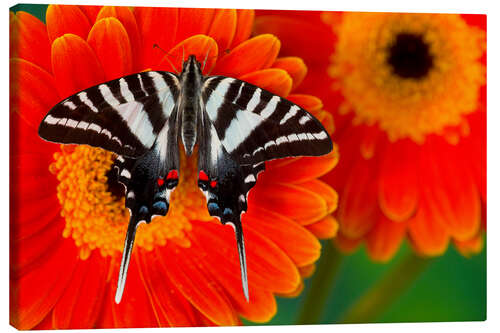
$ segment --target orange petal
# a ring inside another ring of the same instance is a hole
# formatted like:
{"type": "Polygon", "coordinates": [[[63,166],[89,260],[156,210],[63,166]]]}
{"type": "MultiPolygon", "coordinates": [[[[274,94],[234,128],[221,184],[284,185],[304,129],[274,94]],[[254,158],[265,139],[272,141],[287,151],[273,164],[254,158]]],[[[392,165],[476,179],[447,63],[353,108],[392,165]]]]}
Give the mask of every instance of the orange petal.
{"type": "Polygon", "coordinates": [[[106,287],[106,278],[109,268],[109,258],[103,258],[97,251],[93,251],[90,257],[86,260],[78,260],[78,264],[73,275],[68,287],[54,308],[53,313],[53,329],[83,329],[93,327],[98,318],[106,287]]]}
{"type": "Polygon", "coordinates": [[[269,91],[282,97],[286,97],[290,92],[292,88],[292,79],[286,71],[281,69],[269,68],[248,73],[240,76],[240,79],[255,85],[269,91]]]}
{"type": "MultiPolygon", "coordinates": [[[[87,17],[91,25],[95,23],[98,14],[102,7],[103,6],[89,5],[80,5],[78,6],[87,17]]],[[[127,7],[123,7],[121,8],[125,8],[127,7]]]]}
{"type": "Polygon", "coordinates": [[[52,42],[59,37],[69,33],[76,35],[85,40],[91,28],[91,26],[87,17],[77,5],[49,5],[47,9],[46,16],[47,31],[49,39],[52,42]]]}
{"type": "Polygon", "coordinates": [[[375,159],[367,160],[359,158],[352,168],[343,191],[339,193],[340,197],[338,212],[338,217],[342,233],[349,238],[360,238],[368,232],[372,227],[376,220],[377,206],[377,196],[376,163],[375,159]]]}
{"type": "Polygon", "coordinates": [[[88,44],[92,47],[100,62],[105,73],[106,80],[112,80],[132,73],[132,51],[129,39],[126,30],[119,20],[113,17],[106,17],[108,18],[99,19],[94,25],[88,36],[88,44]]]}
{"type": "Polygon", "coordinates": [[[291,94],[287,96],[288,100],[300,106],[309,112],[314,112],[319,111],[323,108],[323,104],[321,100],[317,97],[311,95],[301,94],[291,94]]]}
{"type": "Polygon", "coordinates": [[[45,70],[51,72],[50,51],[50,46],[45,25],[38,19],[30,14],[20,11],[15,14],[12,14],[10,22],[10,58],[21,58],[31,62],[41,67],[45,70]]]}
{"type": "Polygon", "coordinates": [[[134,11],[140,36],[142,36],[142,43],[143,61],[142,68],[150,68],[161,60],[166,53],[160,49],[153,46],[156,44],[164,50],[169,50],[173,45],[177,34],[179,9],[177,8],[163,8],[141,7],[135,7],[134,11]]]}
{"type": "Polygon", "coordinates": [[[307,68],[302,59],[298,57],[284,57],[276,59],[276,60],[272,66],[274,68],[279,68],[285,70],[291,77],[293,81],[292,90],[296,88],[302,82],[305,77],[307,73],[307,68]]]}
{"type": "Polygon", "coordinates": [[[56,250],[42,262],[34,267],[29,272],[18,279],[11,279],[10,284],[10,323],[18,329],[23,330],[31,329],[43,320],[57,302],[67,287],[77,263],[77,249],[72,239],[66,239],[60,243],[56,250]]]}
{"type": "Polygon", "coordinates": [[[321,239],[326,239],[335,237],[337,233],[339,226],[337,221],[332,215],[328,215],[316,223],[314,223],[306,226],[306,228],[318,238],[321,239]]]}
{"type": "Polygon", "coordinates": [[[476,235],[479,229],[481,216],[480,194],[466,162],[467,156],[461,151],[440,138],[432,141],[428,140],[424,146],[421,155],[422,184],[421,188],[422,196],[429,196],[429,207],[432,213],[433,222],[439,221],[448,231],[451,236],[458,240],[466,240],[476,235]]]}
{"type": "Polygon", "coordinates": [[[379,173],[378,199],[381,210],[390,220],[397,221],[403,221],[407,220],[415,213],[418,200],[417,175],[417,164],[419,149],[415,143],[409,140],[405,139],[391,143],[387,143],[385,151],[382,155],[379,173]]]}
{"type": "Polygon", "coordinates": [[[66,97],[84,89],[105,81],[105,77],[104,72],[98,59],[94,52],[87,42],[78,36],[70,34],[67,34],[56,39],[52,45],[52,61],[53,71],[58,87],[61,96],[66,97]]]}
{"type": "Polygon", "coordinates": [[[484,246],[484,241],[482,232],[470,239],[464,241],[460,241],[454,240],[454,244],[457,250],[465,257],[470,257],[473,255],[479,254],[482,250],[484,246]]]}
{"type": "Polygon", "coordinates": [[[255,15],[254,10],[242,9],[236,9],[237,17],[237,24],[235,34],[230,47],[234,48],[244,41],[250,37],[252,30],[255,15]]]}
{"type": "Polygon", "coordinates": [[[327,213],[331,213],[337,208],[338,202],[338,194],[334,189],[324,182],[317,179],[313,179],[306,182],[303,182],[298,185],[304,188],[319,195],[326,201],[327,205],[327,213]]]}
{"type": "Polygon", "coordinates": [[[312,223],[326,216],[328,209],[326,201],[319,195],[302,187],[289,184],[273,184],[269,186],[258,183],[256,187],[249,193],[248,208],[250,211],[254,207],[262,207],[280,214],[292,219],[303,225],[312,223]]]}
{"type": "Polygon", "coordinates": [[[362,139],[359,148],[362,156],[366,159],[371,159],[375,155],[378,143],[383,136],[382,132],[375,126],[371,126],[361,125],[362,131],[362,139]]]}
{"type": "Polygon", "coordinates": [[[301,280],[299,285],[298,285],[296,289],[288,293],[281,293],[277,294],[278,296],[283,297],[290,298],[294,298],[298,296],[302,292],[304,288],[304,284],[302,280],[301,280]]]}
{"type": "Polygon", "coordinates": [[[424,196],[420,201],[416,216],[408,221],[408,231],[412,244],[416,251],[423,255],[432,256],[442,255],[446,251],[449,240],[449,235],[444,226],[438,221],[434,217],[430,210],[428,200],[432,200],[424,196]]]}
{"type": "Polygon", "coordinates": [[[237,14],[235,9],[215,9],[215,14],[210,28],[207,34],[212,37],[217,43],[219,50],[227,50],[229,47],[233,39],[236,32],[237,20],[237,14]]]}
{"type": "Polygon", "coordinates": [[[52,76],[46,71],[40,67],[30,62],[18,58],[10,59],[10,111],[19,114],[24,121],[31,126],[33,131],[37,131],[39,125],[45,115],[56,103],[61,100],[56,90],[56,82],[52,76]]]}
{"type": "Polygon", "coordinates": [[[314,273],[316,269],[316,265],[314,264],[310,264],[312,265],[303,266],[298,268],[301,276],[303,279],[311,277],[314,273]]]}
{"type": "Polygon", "coordinates": [[[343,252],[347,254],[350,254],[356,251],[360,245],[363,239],[364,238],[358,238],[352,239],[347,237],[343,235],[341,231],[339,231],[334,239],[332,240],[337,247],[343,252]]]}
{"type": "Polygon", "coordinates": [[[203,73],[209,73],[214,66],[218,52],[217,42],[210,37],[203,35],[196,35],[184,40],[169,51],[167,55],[165,55],[159,64],[152,67],[161,70],[176,72],[181,71],[183,62],[191,55],[195,55],[197,60],[201,63],[203,73]],[[171,63],[173,63],[177,68],[173,68],[171,63]],[[205,58],[207,63],[204,64],[205,58]],[[185,59],[181,59],[183,55],[185,59]]]}
{"type": "Polygon", "coordinates": [[[115,6],[104,6],[99,12],[97,16],[97,20],[108,17],[114,17],[119,20],[125,29],[127,33],[130,45],[132,51],[133,61],[133,71],[141,71],[142,60],[141,58],[143,49],[138,27],[136,20],[134,15],[129,7],[115,6]]]}
{"type": "Polygon", "coordinates": [[[201,34],[207,34],[207,33],[214,18],[215,13],[215,9],[207,8],[209,9],[193,8],[179,8],[179,24],[177,34],[175,41],[178,43],[194,35],[201,34]]]}
{"type": "Polygon", "coordinates": [[[379,219],[367,236],[366,239],[367,252],[374,261],[386,262],[392,258],[396,253],[398,251],[406,233],[406,222],[395,222],[388,219],[381,214],[379,219]]]}
{"type": "Polygon", "coordinates": [[[256,206],[257,208],[244,215],[244,225],[246,229],[250,228],[263,235],[281,248],[292,260],[298,266],[310,265],[319,259],[321,246],[317,239],[303,227],[299,225],[294,221],[283,216],[256,206]]]}
{"type": "Polygon", "coordinates": [[[279,52],[281,43],[275,36],[268,34],[263,34],[247,40],[236,47],[228,54],[222,57],[218,62],[214,72],[218,74],[239,78],[241,75],[270,67],[274,62],[279,52]]]}
{"type": "Polygon", "coordinates": [[[259,176],[259,181],[262,182],[298,183],[318,178],[331,170],[337,163],[339,158],[338,153],[334,150],[333,152],[323,156],[317,157],[302,157],[294,159],[289,163],[274,167],[270,166],[268,169],[266,165],[266,171],[259,176]]]}

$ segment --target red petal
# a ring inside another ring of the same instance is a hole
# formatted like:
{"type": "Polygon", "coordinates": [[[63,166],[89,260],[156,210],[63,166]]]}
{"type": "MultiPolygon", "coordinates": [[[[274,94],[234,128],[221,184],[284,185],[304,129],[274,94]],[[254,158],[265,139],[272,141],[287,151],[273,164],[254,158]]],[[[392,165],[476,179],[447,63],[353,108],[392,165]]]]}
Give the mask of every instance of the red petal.
{"type": "Polygon", "coordinates": [[[331,215],[327,215],[326,217],[319,221],[315,223],[306,226],[306,228],[318,238],[321,239],[326,239],[335,237],[338,231],[339,226],[337,220],[331,215]]]}
{"type": "Polygon", "coordinates": [[[376,261],[386,262],[392,258],[398,251],[406,233],[406,222],[395,222],[388,219],[381,214],[379,219],[367,236],[366,241],[367,251],[371,258],[376,261]]]}
{"type": "Polygon", "coordinates": [[[255,14],[253,10],[243,9],[236,9],[237,17],[237,24],[235,34],[232,42],[230,48],[234,48],[244,41],[250,37],[252,30],[254,19],[255,14]]]}
{"type": "Polygon", "coordinates": [[[233,39],[236,32],[237,20],[237,14],[235,9],[215,9],[215,14],[210,28],[207,34],[212,37],[217,43],[219,50],[225,51],[224,50],[228,49],[233,39]]]}
{"type": "Polygon", "coordinates": [[[174,44],[178,27],[178,8],[163,8],[141,7],[136,7],[134,10],[134,14],[136,18],[140,36],[142,36],[143,60],[142,68],[149,68],[156,64],[162,59],[166,52],[158,48],[154,48],[155,43],[164,50],[169,50],[174,44]]]}
{"type": "Polygon", "coordinates": [[[126,30],[119,20],[113,17],[108,17],[97,21],[90,32],[88,38],[88,44],[92,47],[104,70],[105,74],[106,80],[110,80],[124,76],[132,73],[132,51],[130,42],[126,30]]]}
{"type": "Polygon", "coordinates": [[[282,69],[270,68],[256,71],[239,76],[240,79],[255,85],[269,91],[282,97],[286,98],[290,92],[292,88],[292,79],[286,71],[282,69]]]}
{"type": "Polygon", "coordinates": [[[312,112],[319,111],[323,108],[323,104],[321,100],[317,97],[311,95],[301,94],[291,94],[287,96],[288,100],[300,106],[306,110],[311,113],[312,112]]]}
{"type": "Polygon", "coordinates": [[[281,43],[277,38],[269,34],[257,36],[242,43],[236,47],[228,54],[222,57],[218,62],[214,71],[215,73],[232,77],[239,77],[244,74],[270,67],[274,62],[279,52],[281,43]]]}
{"type": "Polygon", "coordinates": [[[363,239],[364,238],[358,238],[352,239],[347,237],[342,234],[341,230],[339,230],[339,231],[334,239],[332,240],[341,251],[345,253],[350,254],[356,251],[361,243],[363,239]]]}
{"type": "Polygon", "coordinates": [[[382,155],[379,173],[379,180],[378,197],[381,210],[390,220],[397,221],[403,221],[407,220],[415,213],[418,201],[417,174],[417,164],[419,149],[416,144],[409,140],[405,139],[392,143],[387,143],[385,151],[382,155]]]}
{"type": "Polygon", "coordinates": [[[184,8],[179,8],[179,24],[177,34],[175,41],[178,43],[185,39],[198,34],[207,34],[207,33],[212,22],[215,14],[215,9],[184,8]]]}
{"type": "Polygon", "coordinates": [[[110,262],[109,258],[103,258],[97,251],[93,251],[90,257],[86,260],[78,260],[78,264],[73,275],[68,287],[55,307],[53,311],[53,329],[79,329],[92,328],[97,320],[103,299],[106,285],[106,280],[110,262]]]}
{"type": "Polygon", "coordinates": [[[13,15],[13,18],[10,23],[10,58],[21,58],[31,62],[41,67],[47,71],[51,71],[50,52],[50,46],[45,25],[35,17],[30,14],[20,11],[13,15]]]}
{"type": "Polygon", "coordinates": [[[87,17],[77,5],[49,5],[47,9],[46,16],[47,29],[49,40],[52,42],[65,34],[73,34],[85,39],[86,39],[91,27],[91,26],[87,17]]]}
{"type": "MultiPolygon", "coordinates": [[[[78,6],[87,17],[91,25],[95,23],[97,16],[102,7],[103,6],[84,5],[80,5],[78,6]]],[[[126,7],[121,7],[124,8],[126,7]]]]}
{"type": "Polygon", "coordinates": [[[105,80],[104,72],[97,57],[87,42],[78,36],[70,34],[67,34],[56,39],[52,45],[52,61],[53,71],[58,87],[61,96],[67,97],[77,92],[102,82],[105,80]]]}
{"type": "Polygon", "coordinates": [[[57,250],[42,263],[20,278],[11,280],[11,286],[10,303],[11,307],[10,322],[18,329],[30,329],[41,322],[59,300],[69,283],[75,268],[78,261],[78,251],[72,239],[65,239],[60,245],[57,250]]]}
{"type": "Polygon", "coordinates": [[[272,66],[274,68],[279,68],[285,70],[291,77],[293,81],[292,90],[298,87],[306,76],[307,72],[307,68],[302,59],[297,57],[283,57],[276,60],[272,66]]]}
{"type": "Polygon", "coordinates": [[[326,202],[327,206],[327,214],[331,213],[337,208],[338,200],[338,196],[335,190],[331,187],[325,183],[317,179],[313,179],[306,182],[300,183],[301,187],[321,196],[326,202]]]}

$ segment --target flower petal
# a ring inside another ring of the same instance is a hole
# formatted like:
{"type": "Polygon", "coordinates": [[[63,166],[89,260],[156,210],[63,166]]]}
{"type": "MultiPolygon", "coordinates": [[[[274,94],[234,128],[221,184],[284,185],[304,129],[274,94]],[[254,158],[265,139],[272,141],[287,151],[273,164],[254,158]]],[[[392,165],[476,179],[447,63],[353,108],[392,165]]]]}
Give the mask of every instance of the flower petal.
{"type": "Polygon", "coordinates": [[[264,69],[245,74],[240,76],[240,79],[255,85],[266,90],[285,98],[290,92],[292,88],[292,79],[286,71],[282,69],[272,68],[267,68],[269,69],[264,69]]]}
{"type": "Polygon", "coordinates": [[[67,34],[56,39],[52,45],[52,64],[54,76],[56,80],[60,96],[66,97],[84,89],[99,83],[105,81],[105,74],[97,57],[92,49],[87,42],[78,36],[71,34],[67,34]]]}
{"type": "Polygon", "coordinates": [[[281,43],[274,35],[267,34],[257,36],[245,41],[237,46],[228,54],[220,58],[214,71],[216,73],[222,75],[239,78],[242,75],[251,72],[270,67],[275,61],[280,49],[281,43]]]}
{"type": "Polygon", "coordinates": [[[291,94],[287,96],[287,99],[296,104],[300,106],[309,112],[314,112],[319,111],[323,108],[323,104],[321,100],[315,96],[303,94],[291,94]]]}
{"type": "Polygon", "coordinates": [[[58,248],[40,264],[18,279],[11,279],[10,290],[10,302],[11,306],[10,321],[13,326],[20,330],[30,329],[41,322],[59,300],[67,286],[71,278],[77,263],[76,259],[78,255],[77,249],[72,239],[66,239],[60,243],[58,248]]]}
{"type": "Polygon", "coordinates": [[[408,233],[412,242],[412,244],[416,251],[423,255],[432,256],[442,255],[446,251],[449,240],[449,234],[440,221],[435,218],[430,209],[428,200],[433,200],[426,196],[422,196],[419,205],[416,216],[408,221],[408,233]]]}
{"type": "Polygon", "coordinates": [[[91,26],[87,17],[77,5],[49,5],[47,9],[46,16],[47,31],[50,42],[52,42],[65,34],[73,34],[78,36],[85,40],[91,28],[91,26]]]}
{"type": "Polygon", "coordinates": [[[417,163],[419,150],[416,144],[408,139],[405,139],[390,143],[385,144],[386,148],[382,155],[379,171],[378,199],[381,210],[390,220],[397,221],[403,221],[407,220],[415,213],[418,201],[417,172],[417,163]]]}
{"type": "Polygon", "coordinates": [[[218,51],[217,44],[214,39],[205,35],[195,35],[184,40],[178,44],[168,52],[168,54],[164,56],[158,65],[151,68],[176,72],[182,68],[182,64],[190,55],[194,55],[198,61],[202,63],[202,70],[205,74],[210,72],[215,64],[218,51]],[[172,63],[177,67],[178,68],[172,68],[172,63]],[[183,55],[185,59],[181,59],[183,55]],[[206,64],[204,62],[206,58],[206,64]]]}
{"type": "Polygon", "coordinates": [[[179,8],[163,8],[141,7],[135,7],[134,11],[140,36],[142,36],[143,60],[142,68],[149,68],[158,63],[166,53],[158,48],[154,47],[155,43],[164,50],[169,50],[174,44],[178,28],[179,20],[179,8]]]}
{"type": "Polygon", "coordinates": [[[237,24],[235,34],[231,44],[230,48],[234,48],[244,41],[250,37],[252,30],[254,19],[255,14],[254,10],[242,9],[236,9],[237,17],[237,24]]]}
{"type": "Polygon", "coordinates": [[[321,246],[317,239],[303,227],[298,224],[294,221],[276,213],[259,207],[249,212],[245,216],[245,228],[254,230],[276,244],[285,253],[292,259],[296,266],[303,266],[311,264],[319,259],[321,246]]]}
{"type": "MultiPolygon", "coordinates": [[[[99,12],[101,10],[102,6],[92,5],[79,5],[80,10],[86,15],[88,19],[90,24],[93,25],[95,22],[99,12]]],[[[125,8],[127,7],[123,7],[121,8],[125,8]]]]}
{"type": "Polygon", "coordinates": [[[376,165],[375,157],[367,161],[359,157],[358,160],[354,165],[349,175],[340,197],[338,212],[338,218],[343,235],[350,238],[359,238],[366,234],[371,228],[376,221],[377,206],[376,165]]]}
{"type": "Polygon", "coordinates": [[[14,58],[9,60],[10,66],[10,111],[20,115],[22,119],[32,127],[33,133],[37,130],[40,123],[46,114],[60,99],[55,89],[56,83],[54,79],[47,71],[36,65],[28,61],[18,58],[14,58]]]}
{"type": "Polygon", "coordinates": [[[283,57],[277,59],[272,66],[274,68],[279,68],[285,70],[291,77],[293,81],[292,90],[296,89],[304,79],[307,73],[307,68],[305,64],[301,58],[297,57],[283,57]]]}
{"type": "Polygon", "coordinates": [[[98,317],[103,299],[106,285],[106,278],[109,268],[109,258],[104,258],[94,250],[90,257],[86,260],[77,260],[78,264],[73,275],[68,287],[54,308],[53,313],[53,329],[83,329],[93,327],[98,317]]]}
{"type": "Polygon", "coordinates": [[[366,237],[367,252],[374,261],[386,262],[392,258],[399,249],[406,233],[406,222],[395,222],[380,214],[380,217],[366,237]]]}
{"type": "Polygon", "coordinates": [[[483,235],[484,234],[480,233],[479,234],[469,239],[464,241],[460,241],[454,240],[454,244],[456,248],[463,256],[468,258],[481,252],[484,246],[484,242],[483,235]]]}
{"type": "Polygon", "coordinates": [[[233,39],[236,32],[237,20],[237,14],[235,9],[215,9],[215,14],[212,23],[208,32],[208,35],[212,37],[217,43],[219,49],[224,50],[228,49],[231,44],[233,39]]]}
{"type": "Polygon", "coordinates": [[[179,24],[177,34],[175,41],[178,43],[194,35],[202,34],[206,35],[212,22],[214,18],[215,13],[215,9],[185,8],[179,8],[179,24]]]}
{"type": "Polygon", "coordinates": [[[113,17],[106,17],[98,20],[94,25],[89,33],[87,42],[92,47],[104,70],[106,80],[112,80],[126,75],[131,74],[133,65],[132,62],[132,51],[130,42],[126,30],[119,20],[113,17]]]}
{"type": "Polygon", "coordinates": [[[338,196],[336,191],[331,187],[322,181],[317,179],[312,179],[306,182],[300,183],[300,186],[306,189],[319,195],[326,201],[327,205],[327,213],[331,213],[337,208],[338,202],[338,196]]]}
{"type": "Polygon", "coordinates": [[[344,253],[346,254],[350,254],[356,251],[361,243],[363,239],[364,238],[349,238],[343,235],[341,229],[339,229],[339,231],[334,239],[332,240],[337,247],[344,253]]]}
{"type": "Polygon", "coordinates": [[[337,233],[339,226],[337,221],[332,215],[328,215],[316,223],[307,225],[306,228],[319,239],[326,239],[335,237],[337,233]]]}
{"type": "Polygon", "coordinates": [[[50,52],[50,46],[45,25],[38,19],[30,14],[25,12],[20,11],[12,15],[12,19],[10,21],[10,58],[21,58],[39,66],[47,71],[51,71],[50,52]]]}
{"type": "Polygon", "coordinates": [[[125,29],[126,30],[132,52],[133,64],[133,71],[140,71],[142,63],[142,55],[143,51],[142,42],[141,38],[139,34],[139,30],[136,19],[132,11],[129,7],[115,6],[103,6],[100,10],[97,16],[97,20],[108,17],[114,17],[119,20],[125,29]]]}
{"type": "Polygon", "coordinates": [[[274,184],[271,186],[264,184],[257,184],[249,194],[248,207],[248,211],[257,207],[261,207],[270,210],[294,220],[303,225],[312,223],[326,216],[328,209],[326,201],[319,195],[302,187],[289,184],[274,184]]]}

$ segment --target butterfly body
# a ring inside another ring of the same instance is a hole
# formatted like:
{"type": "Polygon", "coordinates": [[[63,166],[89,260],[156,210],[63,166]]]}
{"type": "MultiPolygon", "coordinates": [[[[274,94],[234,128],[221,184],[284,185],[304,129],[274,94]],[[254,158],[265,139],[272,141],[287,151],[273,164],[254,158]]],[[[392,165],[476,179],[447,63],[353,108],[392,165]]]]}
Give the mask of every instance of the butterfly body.
{"type": "Polygon", "coordinates": [[[332,151],[332,143],[328,134],[319,122],[303,109],[287,100],[246,82],[224,76],[203,76],[200,63],[190,55],[180,74],[156,71],[137,73],[91,87],[65,99],[52,108],[40,124],[39,135],[50,142],[85,144],[106,149],[117,154],[114,166],[118,171],[118,181],[125,186],[125,206],[130,210],[130,220],[126,235],[115,300],[118,304],[122,297],[137,227],[141,222],[149,223],[155,215],[164,216],[168,213],[171,194],[179,182],[180,168],[180,146],[189,157],[198,145],[198,186],[205,196],[209,214],[234,228],[239,256],[243,291],[248,301],[248,288],[246,262],[241,216],[247,209],[247,195],[257,180],[258,174],[265,169],[265,161],[290,156],[318,156],[332,151]]]}

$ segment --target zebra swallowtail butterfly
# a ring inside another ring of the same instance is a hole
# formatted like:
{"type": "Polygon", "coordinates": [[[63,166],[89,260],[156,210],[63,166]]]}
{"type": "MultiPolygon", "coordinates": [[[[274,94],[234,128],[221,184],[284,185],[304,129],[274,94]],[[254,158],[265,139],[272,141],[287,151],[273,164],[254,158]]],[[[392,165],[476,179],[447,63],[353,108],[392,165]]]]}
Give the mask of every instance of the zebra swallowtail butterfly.
{"type": "Polygon", "coordinates": [[[118,170],[119,180],[126,188],[125,206],[130,210],[130,219],[126,235],[115,298],[116,304],[121,301],[137,227],[141,222],[149,223],[155,215],[165,216],[168,212],[170,195],[177,185],[179,178],[179,140],[188,157],[198,144],[198,186],[205,195],[209,214],[216,217],[224,224],[229,224],[234,228],[239,256],[242,284],[245,297],[249,300],[245,249],[240,215],[247,210],[247,194],[256,183],[257,176],[265,167],[264,161],[291,156],[317,156],[329,153],[332,149],[332,143],[328,134],[319,121],[302,108],[289,101],[244,81],[224,76],[204,76],[199,62],[192,54],[183,64],[182,72],[178,75],[170,72],[154,71],[137,73],[91,87],[65,99],[51,109],[40,124],[39,137],[49,141],[68,144],[84,144],[101,148],[118,154],[114,165],[118,170]]]}

